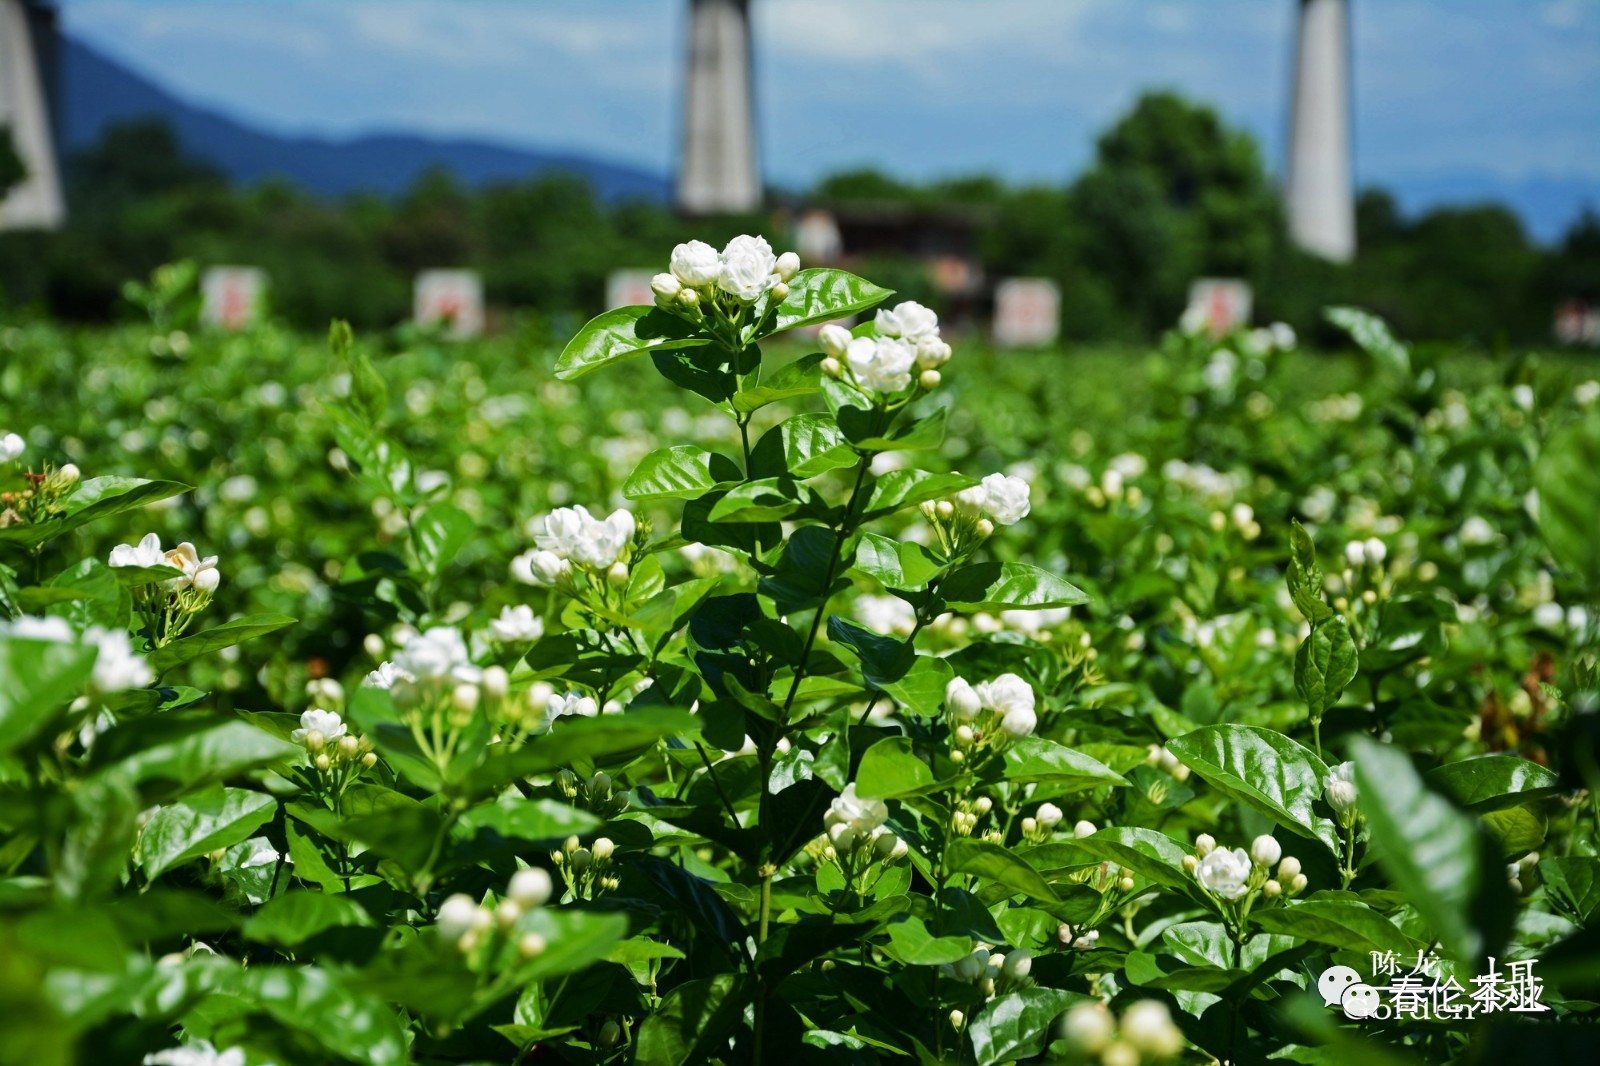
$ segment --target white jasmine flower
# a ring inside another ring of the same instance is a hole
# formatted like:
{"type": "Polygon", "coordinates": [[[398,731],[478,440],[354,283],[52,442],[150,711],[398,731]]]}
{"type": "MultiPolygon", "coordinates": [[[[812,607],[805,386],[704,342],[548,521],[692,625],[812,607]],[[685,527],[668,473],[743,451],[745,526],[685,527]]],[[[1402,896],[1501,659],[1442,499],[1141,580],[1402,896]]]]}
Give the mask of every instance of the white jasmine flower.
{"type": "MultiPolygon", "coordinates": [[[[596,519],[584,506],[557,508],[544,518],[544,532],[534,535],[537,547],[561,560],[597,569],[607,569],[617,561],[632,540],[636,527],[632,514],[621,508],[603,520],[596,519]]],[[[528,557],[527,568],[537,584],[555,584],[545,579],[561,571],[559,563],[545,554],[528,557]]]]}
{"type": "Polygon", "coordinates": [[[103,694],[147,687],[154,681],[154,674],[147,662],[135,653],[128,633],[124,630],[90,626],[84,633],[85,641],[95,644],[98,649],[90,684],[94,691],[103,694]]]}
{"type": "Polygon", "coordinates": [[[912,368],[915,364],[915,351],[908,343],[895,338],[862,338],[853,338],[847,347],[846,360],[856,383],[864,390],[884,395],[900,392],[910,385],[912,368]]]}
{"type": "Polygon", "coordinates": [[[825,825],[830,828],[835,825],[848,826],[858,835],[869,834],[887,821],[888,813],[885,803],[880,800],[866,800],[857,796],[855,783],[851,782],[832,802],[824,818],[825,825]]]}
{"type": "Polygon", "coordinates": [[[1098,1052],[1110,1043],[1115,1033],[1116,1021],[1107,1006],[1101,1001],[1079,1003],[1066,1013],[1059,1024],[1059,1034],[1074,1051],[1091,1054],[1098,1052]]]}
{"type": "Polygon", "coordinates": [[[474,684],[481,679],[481,671],[471,664],[466,644],[459,630],[453,627],[433,627],[413,637],[394,656],[394,667],[416,682],[423,683],[450,680],[474,684]]]}
{"type": "Polygon", "coordinates": [[[451,941],[458,941],[478,924],[478,914],[480,909],[477,903],[465,894],[458,893],[452,895],[443,901],[436,916],[435,925],[442,937],[451,941]]]}
{"type": "Polygon", "coordinates": [[[1032,715],[1035,708],[1035,695],[1030,685],[1015,673],[1005,673],[995,679],[975,685],[975,691],[983,707],[1004,716],[1020,711],[1025,711],[1032,715]]]}
{"type": "Polygon", "coordinates": [[[1167,1059],[1175,1057],[1183,1051],[1185,1039],[1181,1030],[1173,1021],[1167,1005],[1159,1001],[1146,999],[1133,1003],[1123,1013],[1120,1025],[1120,1036],[1133,1048],[1157,1059],[1167,1059]]]}
{"type": "Polygon", "coordinates": [[[701,288],[717,282],[722,264],[720,255],[714,247],[698,239],[675,246],[670,259],[670,271],[686,288],[701,288]]]}
{"type": "Polygon", "coordinates": [[[560,717],[570,715],[593,717],[600,713],[599,705],[594,698],[575,692],[569,692],[565,694],[552,694],[545,706],[546,730],[560,717]]]}
{"type": "Polygon", "coordinates": [[[499,617],[490,622],[490,640],[501,643],[530,643],[537,640],[543,635],[544,627],[542,619],[538,617],[528,605],[505,606],[499,617]]]}
{"type": "Polygon", "coordinates": [[[730,241],[723,251],[720,271],[716,280],[719,288],[746,303],[754,302],[778,280],[775,274],[777,262],[770,245],[763,237],[742,235],[730,241]]]}
{"type": "Polygon", "coordinates": [[[913,300],[899,303],[894,309],[880,309],[875,315],[875,327],[880,336],[901,338],[915,345],[925,339],[938,338],[938,314],[913,300]]]}
{"type": "Polygon", "coordinates": [[[950,360],[952,352],[950,345],[935,335],[916,341],[916,364],[920,370],[934,370],[950,360]]]}
{"type": "Polygon", "coordinates": [[[891,595],[865,595],[858,597],[854,605],[855,617],[874,632],[899,636],[909,636],[916,626],[916,610],[906,601],[891,595]]]}
{"type": "Polygon", "coordinates": [[[414,682],[415,678],[389,661],[384,661],[379,667],[368,674],[363,683],[364,687],[391,690],[397,682],[414,682]]]}
{"type": "Polygon", "coordinates": [[[8,432],[0,436],[0,463],[8,463],[16,460],[26,451],[26,445],[24,439],[19,435],[13,432],[8,432]]]}
{"type": "Polygon", "coordinates": [[[1460,531],[1460,539],[1463,544],[1474,546],[1484,546],[1493,543],[1496,539],[1496,534],[1492,525],[1480,516],[1471,516],[1463,524],[1460,531]]]}
{"type": "Polygon", "coordinates": [[[335,712],[313,708],[303,712],[300,717],[301,726],[292,732],[291,739],[297,743],[304,744],[308,734],[314,731],[319,732],[326,743],[333,743],[347,734],[348,728],[339,715],[335,712]]]}
{"type": "Polygon", "coordinates": [[[961,491],[957,497],[958,502],[970,508],[987,513],[1000,526],[1010,526],[1028,515],[1031,507],[1031,487],[1023,479],[998,473],[987,475],[978,485],[961,491]]]}
{"type": "Polygon", "coordinates": [[[159,535],[152,533],[147,535],[136,545],[118,545],[111,550],[108,564],[113,567],[152,567],[169,565],[166,553],[162,551],[159,535]]]}
{"type": "Polygon", "coordinates": [[[1242,849],[1236,848],[1232,850],[1217,848],[1200,860],[1196,870],[1196,877],[1202,886],[1213,894],[1230,901],[1239,899],[1246,894],[1251,871],[1251,857],[1242,849]]]}
{"type": "Polygon", "coordinates": [[[194,545],[188,542],[183,542],[163,556],[165,564],[181,571],[183,576],[163,582],[163,587],[174,591],[189,587],[193,587],[202,592],[214,592],[220,582],[220,575],[217,569],[218,556],[199,557],[194,545]]]}
{"type": "Polygon", "coordinates": [[[509,883],[506,896],[524,910],[530,910],[542,905],[551,897],[553,890],[552,880],[546,870],[536,867],[519,870],[514,874],[509,883]]]}
{"type": "Polygon", "coordinates": [[[54,616],[23,616],[9,623],[0,618],[0,632],[14,638],[48,641],[60,643],[76,643],[76,636],[70,624],[64,619],[54,616]]]}

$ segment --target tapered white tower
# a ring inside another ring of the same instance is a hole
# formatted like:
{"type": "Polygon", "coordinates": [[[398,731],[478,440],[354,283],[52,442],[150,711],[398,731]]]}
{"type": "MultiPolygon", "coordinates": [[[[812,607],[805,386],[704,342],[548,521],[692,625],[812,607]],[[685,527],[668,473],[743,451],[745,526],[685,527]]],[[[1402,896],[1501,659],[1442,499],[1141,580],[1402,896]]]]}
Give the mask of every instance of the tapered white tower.
{"type": "MultiPolygon", "coordinates": [[[[0,0],[0,135],[9,134],[11,144],[26,170],[26,177],[0,200],[0,229],[58,228],[65,219],[65,205],[50,118],[49,102],[29,10],[20,0],[0,0]]],[[[52,25],[53,12],[34,10],[40,26],[52,25]]]]}
{"type": "Polygon", "coordinates": [[[688,65],[685,83],[683,133],[676,192],[678,209],[690,214],[740,213],[759,209],[762,199],[755,130],[748,0],[691,0],[688,65]]]}
{"type": "Polygon", "coordinates": [[[1355,256],[1356,244],[1350,123],[1350,50],[1348,0],[1300,0],[1287,173],[1287,211],[1290,236],[1303,250],[1336,262],[1347,262],[1355,256]]]}

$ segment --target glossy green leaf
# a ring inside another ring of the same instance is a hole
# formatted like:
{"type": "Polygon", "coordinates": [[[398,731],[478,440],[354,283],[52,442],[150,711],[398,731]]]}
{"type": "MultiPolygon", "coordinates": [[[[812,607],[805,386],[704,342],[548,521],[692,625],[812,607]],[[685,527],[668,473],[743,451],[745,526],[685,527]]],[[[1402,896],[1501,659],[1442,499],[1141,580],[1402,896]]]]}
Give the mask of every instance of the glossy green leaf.
{"type": "Polygon", "coordinates": [[[1475,961],[1498,950],[1510,929],[1511,899],[1502,864],[1488,838],[1472,817],[1426,786],[1405,751],[1355,735],[1350,741],[1360,793],[1360,809],[1366,817],[1373,856],[1429,925],[1446,950],[1463,961],[1475,961]]]}
{"type": "Polygon", "coordinates": [[[966,936],[954,936],[934,937],[921,918],[911,917],[888,926],[889,951],[902,965],[917,966],[938,965],[956,962],[972,954],[972,940],[966,936]]]}
{"type": "Polygon", "coordinates": [[[430,577],[436,577],[450,564],[477,532],[476,522],[461,508],[449,503],[440,503],[426,509],[415,521],[413,528],[413,542],[421,570],[430,577]]]}
{"type": "Polygon", "coordinates": [[[229,847],[246,839],[274,816],[278,802],[269,795],[245,789],[214,787],[186,797],[183,801],[161,807],[151,819],[140,838],[139,851],[146,878],[152,880],[168,869],[221,848],[229,847]]]}
{"type": "Polygon", "coordinates": [[[820,367],[823,357],[822,353],[812,353],[784,366],[769,374],[765,374],[759,384],[742,389],[732,398],[733,409],[742,414],[748,414],[772,403],[818,393],[821,389],[821,374],[820,367]]]}
{"type": "Polygon", "coordinates": [[[914,753],[912,741],[907,737],[889,737],[876,742],[863,754],[855,779],[857,795],[867,799],[883,799],[920,794],[929,790],[935,783],[935,776],[930,766],[914,753]]]}
{"type": "Polygon", "coordinates": [[[1538,493],[1538,529],[1557,562],[1580,580],[1593,598],[1600,595],[1600,537],[1596,536],[1595,501],[1600,499],[1600,408],[1592,408],[1579,420],[1554,431],[1546,441],[1533,472],[1533,481],[1538,493]]]}
{"type": "Polygon", "coordinates": [[[1294,668],[1295,686],[1313,718],[1320,719],[1330,706],[1335,704],[1357,672],[1358,653],[1347,623],[1342,617],[1335,617],[1314,628],[1302,643],[1295,657],[1294,668]]]}
{"type": "Polygon", "coordinates": [[[1024,563],[981,562],[968,564],[949,573],[939,587],[939,594],[952,608],[964,611],[1052,609],[1088,603],[1089,598],[1084,592],[1049,571],[1024,563]]]}
{"type": "Polygon", "coordinates": [[[738,470],[730,460],[697,447],[685,446],[660,449],[649,453],[638,465],[622,487],[623,495],[632,500],[696,499],[715,486],[719,480],[733,480],[738,478],[738,470]],[[718,466],[726,466],[721,472],[713,473],[718,466]]]}
{"type": "Polygon", "coordinates": [[[655,351],[707,345],[711,340],[688,321],[654,307],[630,306],[605,312],[588,322],[566,346],[557,360],[555,374],[560,379],[571,380],[600,368],[655,351]]]}
{"type": "Polygon", "coordinates": [[[292,948],[331,928],[346,927],[373,927],[376,923],[366,910],[347,896],[297,890],[272,898],[244,924],[243,933],[248,939],[292,948]]]}
{"type": "Polygon", "coordinates": [[[711,508],[707,519],[712,522],[768,522],[785,518],[800,508],[802,490],[792,479],[772,477],[743,483],[728,491],[711,508]]]}
{"type": "Polygon", "coordinates": [[[1322,842],[1335,856],[1340,852],[1337,830],[1331,820],[1314,809],[1321,799],[1328,768],[1311,750],[1278,732],[1258,727],[1237,725],[1207,726],[1169,741],[1167,748],[1213,788],[1252,807],[1297,834],[1322,842]]]}
{"type": "Polygon", "coordinates": [[[1049,785],[1049,793],[1053,795],[1066,791],[1098,787],[1105,785],[1120,786],[1128,784],[1125,778],[1098,761],[1078,751],[1040,737],[1026,737],[1007,744],[1002,751],[1005,778],[1016,783],[1036,783],[1049,785]]]}
{"type": "Polygon", "coordinates": [[[1280,934],[1330,945],[1336,948],[1361,952],[1376,951],[1392,951],[1401,956],[1414,951],[1410,941],[1393,922],[1364,903],[1342,900],[1308,900],[1279,907],[1252,911],[1251,922],[1264,932],[1280,934]]]}
{"type": "Polygon", "coordinates": [[[1481,811],[1524,803],[1554,795],[1559,786],[1559,779],[1553,771],[1537,763],[1509,755],[1485,755],[1439,766],[1426,773],[1427,782],[1458,804],[1481,811]]]}
{"type": "Polygon", "coordinates": [[[832,416],[824,413],[808,413],[792,416],[763,435],[752,451],[752,473],[758,477],[788,477],[803,480],[837,469],[853,466],[861,460],[832,416]]]}
{"type": "Polygon", "coordinates": [[[1193,887],[1194,881],[1183,869],[1183,857],[1192,853],[1190,848],[1155,830],[1136,827],[1119,826],[1102,828],[1088,837],[1072,840],[1071,846],[1099,859],[1113,861],[1158,884],[1186,892],[1193,887]]]}
{"type": "Polygon", "coordinates": [[[1589,856],[1553,856],[1538,862],[1538,873],[1545,887],[1546,896],[1556,908],[1577,924],[1587,927],[1591,925],[1596,913],[1600,908],[1600,858],[1589,856]]]}
{"type": "Polygon", "coordinates": [[[1008,890],[1012,894],[1019,894],[1048,903],[1057,902],[1058,897],[1046,879],[1017,854],[999,844],[964,837],[953,839],[946,849],[946,870],[951,873],[966,873],[981,877],[1008,890]]]}
{"type": "Polygon", "coordinates": [[[978,1066],[992,1066],[1031,1058],[1039,1054],[1056,1035],[1055,1024],[1058,1018],[1075,1004],[1090,1001],[1090,997],[1077,992],[1045,987],[1034,987],[995,997],[971,1020],[968,1032],[978,1066]]]}
{"type": "Polygon", "coordinates": [[[831,268],[810,268],[799,271],[788,281],[789,293],[779,305],[770,332],[774,332],[844,318],[877,305],[893,295],[893,291],[881,287],[845,271],[831,268]]]}
{"type": "Polygon", "coordinates": [[[150,666],[158,676],[177,666],[295,624],[296,619],[280,615],[264,614],[237,618],[196,634],[181,638],[155,650],[149,657],[150,666]]]}
{"type": "Polygon", "coordinates": [[[11,543],[29,546],[39,545],[96,520],[121,514],[188,491],[190,486],[174,482],[114,476],[85,479],[67,500],[65,514],[61,517],[38,523],[0,526],[0,543],[11,543]]]}
{"type": "Polygon", "coordinates": [[[28,742],[50,725],[87,684],[97,654],[95,647],[0,635],[0,678],[6,679],[0,686],[0,753],[8,752],[28,742]]]}
{"type": "Polygon", "coordinates": [[[949,498],[977,483],[974,479],[955,473],[935,473],[914,468],[889,471],[877,479],[865,510],[865,518],[870,519],[884,516],[927,501],[949,498]]]}

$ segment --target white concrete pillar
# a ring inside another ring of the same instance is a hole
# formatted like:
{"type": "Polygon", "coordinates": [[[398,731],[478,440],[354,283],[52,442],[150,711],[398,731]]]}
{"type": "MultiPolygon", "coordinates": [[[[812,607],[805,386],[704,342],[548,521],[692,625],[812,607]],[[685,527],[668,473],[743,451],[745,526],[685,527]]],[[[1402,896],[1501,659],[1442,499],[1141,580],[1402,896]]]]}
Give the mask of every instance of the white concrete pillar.
{"type": "Polygon", "coordinates": [[[0,0],[0,129],[8,130],[13,146],[28,174],[0,203],[0,229],[54,229],[65,221],[66,207],[42,75],[26,11],[21,0],[0,0]]]}
{"type": "Polygon", "coordinates": [[[676,193],[678,209],[690,214],[742,213],[761,207],[762,191],[756,144],[748,0],[691,0],[688,65],[685,79],[682,142],[676,193]]]}
{"type": "Polygon", "coordinates": [[[1351,94],[1348,0],[1300,0],[1287,175],[1287,211],[1290,236],[1304,250],[1335,262],[1349,262],[1356,250],[1350,108],[1351,94]]]}

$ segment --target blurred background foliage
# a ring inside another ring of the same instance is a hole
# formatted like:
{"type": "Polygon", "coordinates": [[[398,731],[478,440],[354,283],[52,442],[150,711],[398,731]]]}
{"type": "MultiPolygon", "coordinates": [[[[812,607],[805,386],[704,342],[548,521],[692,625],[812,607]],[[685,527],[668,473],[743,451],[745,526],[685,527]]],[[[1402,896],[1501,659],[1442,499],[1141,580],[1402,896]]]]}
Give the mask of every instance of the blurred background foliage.
{"type": "MultiPolygon", "coordinates": [[[[774,190],[781,218],[807,206],[966,211],[976,222],[982,266],[992,276],[1044,276],[1062,284],[1064,338],[1136,342],[1152,339],[1176,319],[1195,276],[1238,276],[1253,282],[1259,319],[1282,319],[1315,337],[1322,307],[1334,303],[1362,305],[1388,318],[1403,335],[1490,345],[1547,341],[1554,308],[1567,300],[1600,301],[1600,215],[1586,212],[1554,247],[1536,245],[1511,209],[1493,204],[1440,209],[1409,219],[1383,189],[1367,188],[1358,202],[1358,260],[1342,267],[1299,253],[1286,239],[1279,199],[1257,143],[1211,110],[1171,92],[1149,93],[1099,138],[1095,163],[1071,184],[1014,186],[985,175],[912,185],[871,169],[833,175],[806,192],[774,190]]],[[[580,177],[557,174],[472,189],[442,171],[427,174],[396,200],[366,195],[326,201],[279,180],[235,188],[209,165],[187,158],[170,130],[154,119],[111,127],[95,146],[68,161],[71,221],[61,232],[9,235],[0,241],[0,309],[94,323],[118,315],[122,282],[180,258],[263,266],[272,279],[272,309],[289,324],[315,329],[340,316],[362,327],[389,325],[408,317],[413,274],[430,267],[467,266],[482,271],[490,304],[526,312],[560,332],[603,307],[606,275],[620,267],[658,268],[661,249],[694,235],[718,243],[739,231],[775,232],[769,217],[683,220],[665,204],[637,201],[604,204],[580,177]]],[[[941,308],[920,263],[884,254],[853,265],[904,294],[941,308]]],[[[0,155],[0,185],[10,172],[0,155]]]]}

